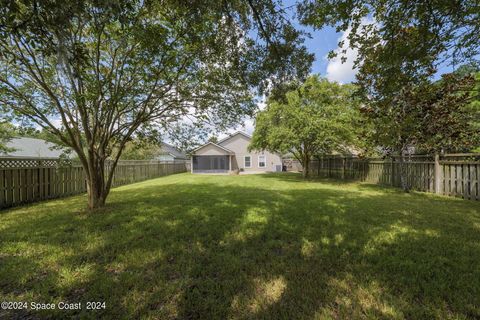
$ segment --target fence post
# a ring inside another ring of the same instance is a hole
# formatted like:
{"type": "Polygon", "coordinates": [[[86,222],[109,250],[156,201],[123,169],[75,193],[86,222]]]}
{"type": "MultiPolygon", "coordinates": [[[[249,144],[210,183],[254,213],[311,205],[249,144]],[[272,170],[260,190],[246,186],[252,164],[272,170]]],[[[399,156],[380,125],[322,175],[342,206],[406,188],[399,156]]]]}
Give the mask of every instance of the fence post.
{"type": "Polygon", "coordinates": [[[331,167],[332,161],[331,163],[331,159],[329,156],[328,161],[328,178],[331,178],[331,167]]]}
{"type": "Polygon", "coordinates": [[[320,168],[322,164],[323,161],[321,160],[323,157],[322,155],[321,157],[316,160],[318,160],[317,173],[317,177],[320,177],[320,168]]]}
{"type": "Polygon", "coordinates": [[[438,153],[436,153],[434,157],[434,174],[435,192],[436,194],[440,194],[441,192],[441,169],[439,159],[440,158],[438,153]]]}
{"type": "Polygon", "coordinates": [[[391,156],[391,186],[395,186],[395,165],[394,160],[395,162],[395,157],[393,156],[391,156]]]}

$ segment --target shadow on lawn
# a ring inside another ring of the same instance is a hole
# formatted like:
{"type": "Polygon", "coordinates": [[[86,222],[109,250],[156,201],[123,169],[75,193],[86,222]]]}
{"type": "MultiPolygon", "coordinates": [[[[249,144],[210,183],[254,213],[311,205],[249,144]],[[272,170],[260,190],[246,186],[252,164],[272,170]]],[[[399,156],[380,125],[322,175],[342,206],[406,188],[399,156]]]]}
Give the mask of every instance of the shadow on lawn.
{"type": "MultiPolygon", "coordinates": [[[[25,219],[8,227],[0,237],[2,241],[23,242],[33,247],[47,247],[55,251],[65,250],[68,254],[56,256],[55,263],[21,259],[10,254],[0,257],[2,274],[15,274],[20,262],[25,269],[18,278],[1,279],[2,294],[17,296],[32,291],[40,301],[49,301],[54,296],[73,301],[106,301],[109,309],[95,313],[71,313],[80,317],[134,318],[143,317],[194,319],[252,318],[265,319],[309,319],[322,316],[336,318],[412,318],[479,317],[480,216],[463,202],[439,197],[429,201],[423,195],[406,195],[394,192],[382,193],[376,188],[370,193],[338,189],[304,189],[293,183],[291,190],[284,190],[197,182],[193,184],[158,185],[115,191],[110,201],[110,212],[104,215],[74,215],[68,212],[60,212],[33,220],[25,219]],[[79,273],[78,279],[64,279],[57,265],[79,273]]],[[[267,185],[275,179],[289,183],[298,180],[294,175],[262,175],[257,177],[267,185]]]]}

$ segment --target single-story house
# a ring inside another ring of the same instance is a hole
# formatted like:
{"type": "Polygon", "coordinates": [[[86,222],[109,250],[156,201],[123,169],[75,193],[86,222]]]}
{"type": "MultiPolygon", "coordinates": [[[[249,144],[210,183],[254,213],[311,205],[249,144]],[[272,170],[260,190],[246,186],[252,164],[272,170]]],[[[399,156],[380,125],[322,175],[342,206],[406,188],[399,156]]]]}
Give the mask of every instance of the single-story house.
{"type": "Polygon", "coordinates": [[[242,132],[237,132],[221,140],[216,143],[210,142],[199,147],[192,152],[191,165],[191,173],[227,173],[231,171],[236,171],[248,173],[263,172],[274,172],[282,170],[282,160],[280,154],[271,153],[266,151],[252,152],[248,151],[248,146],[251,140],[251,136],[242,132]]]}
{"type": "Polygon", "coordinates": [[[171,145],[164,142],[162,142],[160,150],[160,152],[155,156],[154,160],[167,161],[185,160],[187,159],[187,155],[183,152],[171,145]]]}
{"type": "Polygon", "coordinates": [[[41,139],[25,137],[13,137],[6,143],[6,147],[13,150],[5,153],[0,152],[0,157],[18,157],[41,158],[59,158],[64,152],[55,144],[41,139]]]}

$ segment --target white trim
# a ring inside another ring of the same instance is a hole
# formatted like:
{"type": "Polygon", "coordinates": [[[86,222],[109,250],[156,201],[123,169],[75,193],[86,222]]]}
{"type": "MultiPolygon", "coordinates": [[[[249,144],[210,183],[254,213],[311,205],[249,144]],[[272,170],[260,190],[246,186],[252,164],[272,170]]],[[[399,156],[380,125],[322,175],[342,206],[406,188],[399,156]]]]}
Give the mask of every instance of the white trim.
{"type": "Polygon", "coordinates": [[[251,155],[245,155],[244,158],[244,168],[252,168],[252,159],[251,155]],[[246,157],[249,157],[250,159],[250,166],[247,167],[246,164],[246,160],[245,162],[246,157]]]}
{"type": "Polygon", "coordinates": [[[266,166],[267,160],[266,155],[258,155],[258,167],[261,168],[266,168],[266,166]],[[264,166],[260,166],[260,157],[264,157],[264,166]]]}
{"type": "Polygon", "coordinates": [[[209,145],[213,145],[228,152],[230,154],[234,154],[234,152],[224,147],[219,145],[212,142],[209,142],[195,149],[191,152],[193,156],[195,153],[195,152],[209,145]]]}

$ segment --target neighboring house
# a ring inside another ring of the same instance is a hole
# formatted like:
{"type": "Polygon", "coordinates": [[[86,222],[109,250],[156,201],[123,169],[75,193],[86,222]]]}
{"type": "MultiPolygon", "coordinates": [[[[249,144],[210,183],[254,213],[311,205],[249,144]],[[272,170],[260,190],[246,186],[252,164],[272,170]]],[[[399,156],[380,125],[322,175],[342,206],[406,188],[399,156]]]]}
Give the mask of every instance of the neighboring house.
{"type": "Polygon", "coordinates": [[[156,155],[154,159],[156,160],[165,161],[186,160],[187,159],[187,155],[173,146],[169,144],[162,142],[161,148],[160,152],[156,155]]]}
{"type": "Polygon", "coordinates": [[[63,153],[63,151],[58,149],[57,145],[55,144],[41,139],[24,137],[16,137],[9,140],[6,144],[7,148],[14,150],[6,153],[0,153],[0,157],[20,157],[43,158],[59,158],[63,153]]]}
{"type": "Polygon", "coordinates": [[[237,132],[221,140],[216,143],[210,142],[192,151],[191,168],[192,173],[226,173],[231,171],[250,172],[269,172],[282,170],[282,160],[280,155],[265,151],[257,152],[248,152],[248,146],[252,137],[242,132],[237,132]]]}
{"type": "MultiPolygon", "coordinates": [[[[282,155],[282,160],[283,166],[286,171],[300,172],[303,171],[303,167],[300,162],[294,157],[293,153],[290,152],[282,155]]],[[[353,147],[349,147],[345,148],[344,153],[333,152],[332,154],[327,156],[332,156],[338,155],[336,156],[354,157],[359,155],[360,154],[360,150],[359,150],[352,146],[353,147]]],[[[313,158],[312,156],[312,161],[318,161],[319,158],[314,156],[313,158]]]]}

